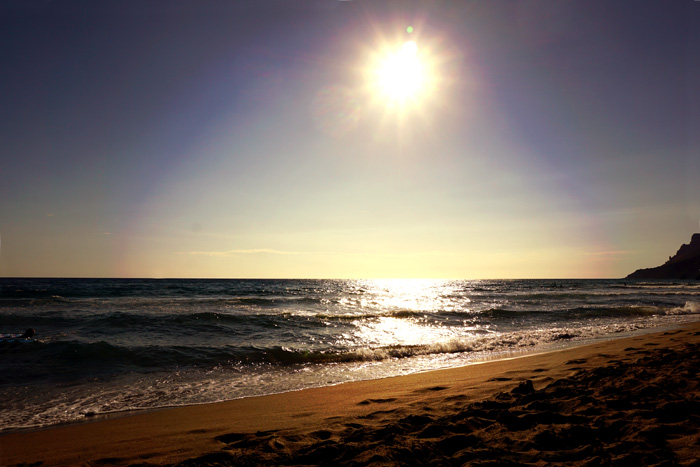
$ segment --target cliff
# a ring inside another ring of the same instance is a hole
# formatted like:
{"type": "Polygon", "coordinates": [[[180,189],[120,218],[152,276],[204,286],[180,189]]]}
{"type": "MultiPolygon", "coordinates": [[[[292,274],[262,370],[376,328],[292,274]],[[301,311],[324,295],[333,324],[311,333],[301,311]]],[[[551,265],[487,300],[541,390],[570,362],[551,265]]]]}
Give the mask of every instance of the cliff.
{"type": "Polygon", "coordinates": [[[693,280],[700,280],[700,233],[696,233],[692,236],[690,244],[683,244],[675,255],[669,258],[667,262],[660,266],[652,268],[640,269],[627,276],[630,279],[670,279],[693,280]]]}

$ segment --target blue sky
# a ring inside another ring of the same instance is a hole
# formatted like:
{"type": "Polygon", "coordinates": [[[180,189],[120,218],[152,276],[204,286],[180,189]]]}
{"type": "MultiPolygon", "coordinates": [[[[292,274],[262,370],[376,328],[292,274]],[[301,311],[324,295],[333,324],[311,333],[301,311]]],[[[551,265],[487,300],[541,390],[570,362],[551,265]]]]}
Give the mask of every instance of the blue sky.
{"type": "Polygon", "coordinates": [[[503,0],[454,2],[301,0],[257,1],[172,0],[91,2],[92,1],[5,1],[0,6],[0,276],[171,277],[432,277],[440,278],[621,277],[635,269],[660,264],[700,227],[700,2],[503,0]],[[413,40],[433,85],[404,106],[385,98],[372,84],[377,55],[413,40]]]}

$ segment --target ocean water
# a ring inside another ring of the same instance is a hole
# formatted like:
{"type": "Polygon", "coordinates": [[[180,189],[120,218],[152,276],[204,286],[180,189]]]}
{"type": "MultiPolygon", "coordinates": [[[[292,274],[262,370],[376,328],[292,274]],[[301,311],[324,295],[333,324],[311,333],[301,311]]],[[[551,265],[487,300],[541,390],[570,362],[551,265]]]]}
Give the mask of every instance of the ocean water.
{"type": "Polygon", "coordinates": [[[0,431],[42,427],[120,412],[212,402],[465,365],[486,359],[503,358],[531,351],[539,351],[672,326],[700,319],[700,282],[607,280],[188,280],[92,279],[0,279],[0,431]],[[7,336],[34,327],[37,336],[26,342],[7,336]]]}

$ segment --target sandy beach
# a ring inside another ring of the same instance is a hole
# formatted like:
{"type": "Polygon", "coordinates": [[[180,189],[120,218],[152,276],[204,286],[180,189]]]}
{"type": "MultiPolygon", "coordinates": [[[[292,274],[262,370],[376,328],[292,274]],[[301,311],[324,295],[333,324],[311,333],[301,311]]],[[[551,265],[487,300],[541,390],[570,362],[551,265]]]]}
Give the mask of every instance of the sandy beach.
{"type": "Polygon", "coordinates": [[[700,465],[700,392],[698,386],[700,363],[700,322],[682,328],[600,342],[595,344],[450,369],[205,405],[168,409],[75,425],[0,436],[0,465],[180,465],[184,466],[223,465],[479,465],[700,465]]]}

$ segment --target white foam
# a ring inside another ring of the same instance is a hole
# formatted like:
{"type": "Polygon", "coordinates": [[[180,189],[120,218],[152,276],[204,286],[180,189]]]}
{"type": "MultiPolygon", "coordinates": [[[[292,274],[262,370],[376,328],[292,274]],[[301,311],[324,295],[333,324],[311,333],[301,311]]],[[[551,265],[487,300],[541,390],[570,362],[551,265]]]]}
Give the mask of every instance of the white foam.
{"type": "Polygon", "coordinates": [[[671,309],[666,312],[666,314],[671,315],[683,315],[700,314],[700,302],[687,301],[683,307],[676,307],[671,309]]]}

